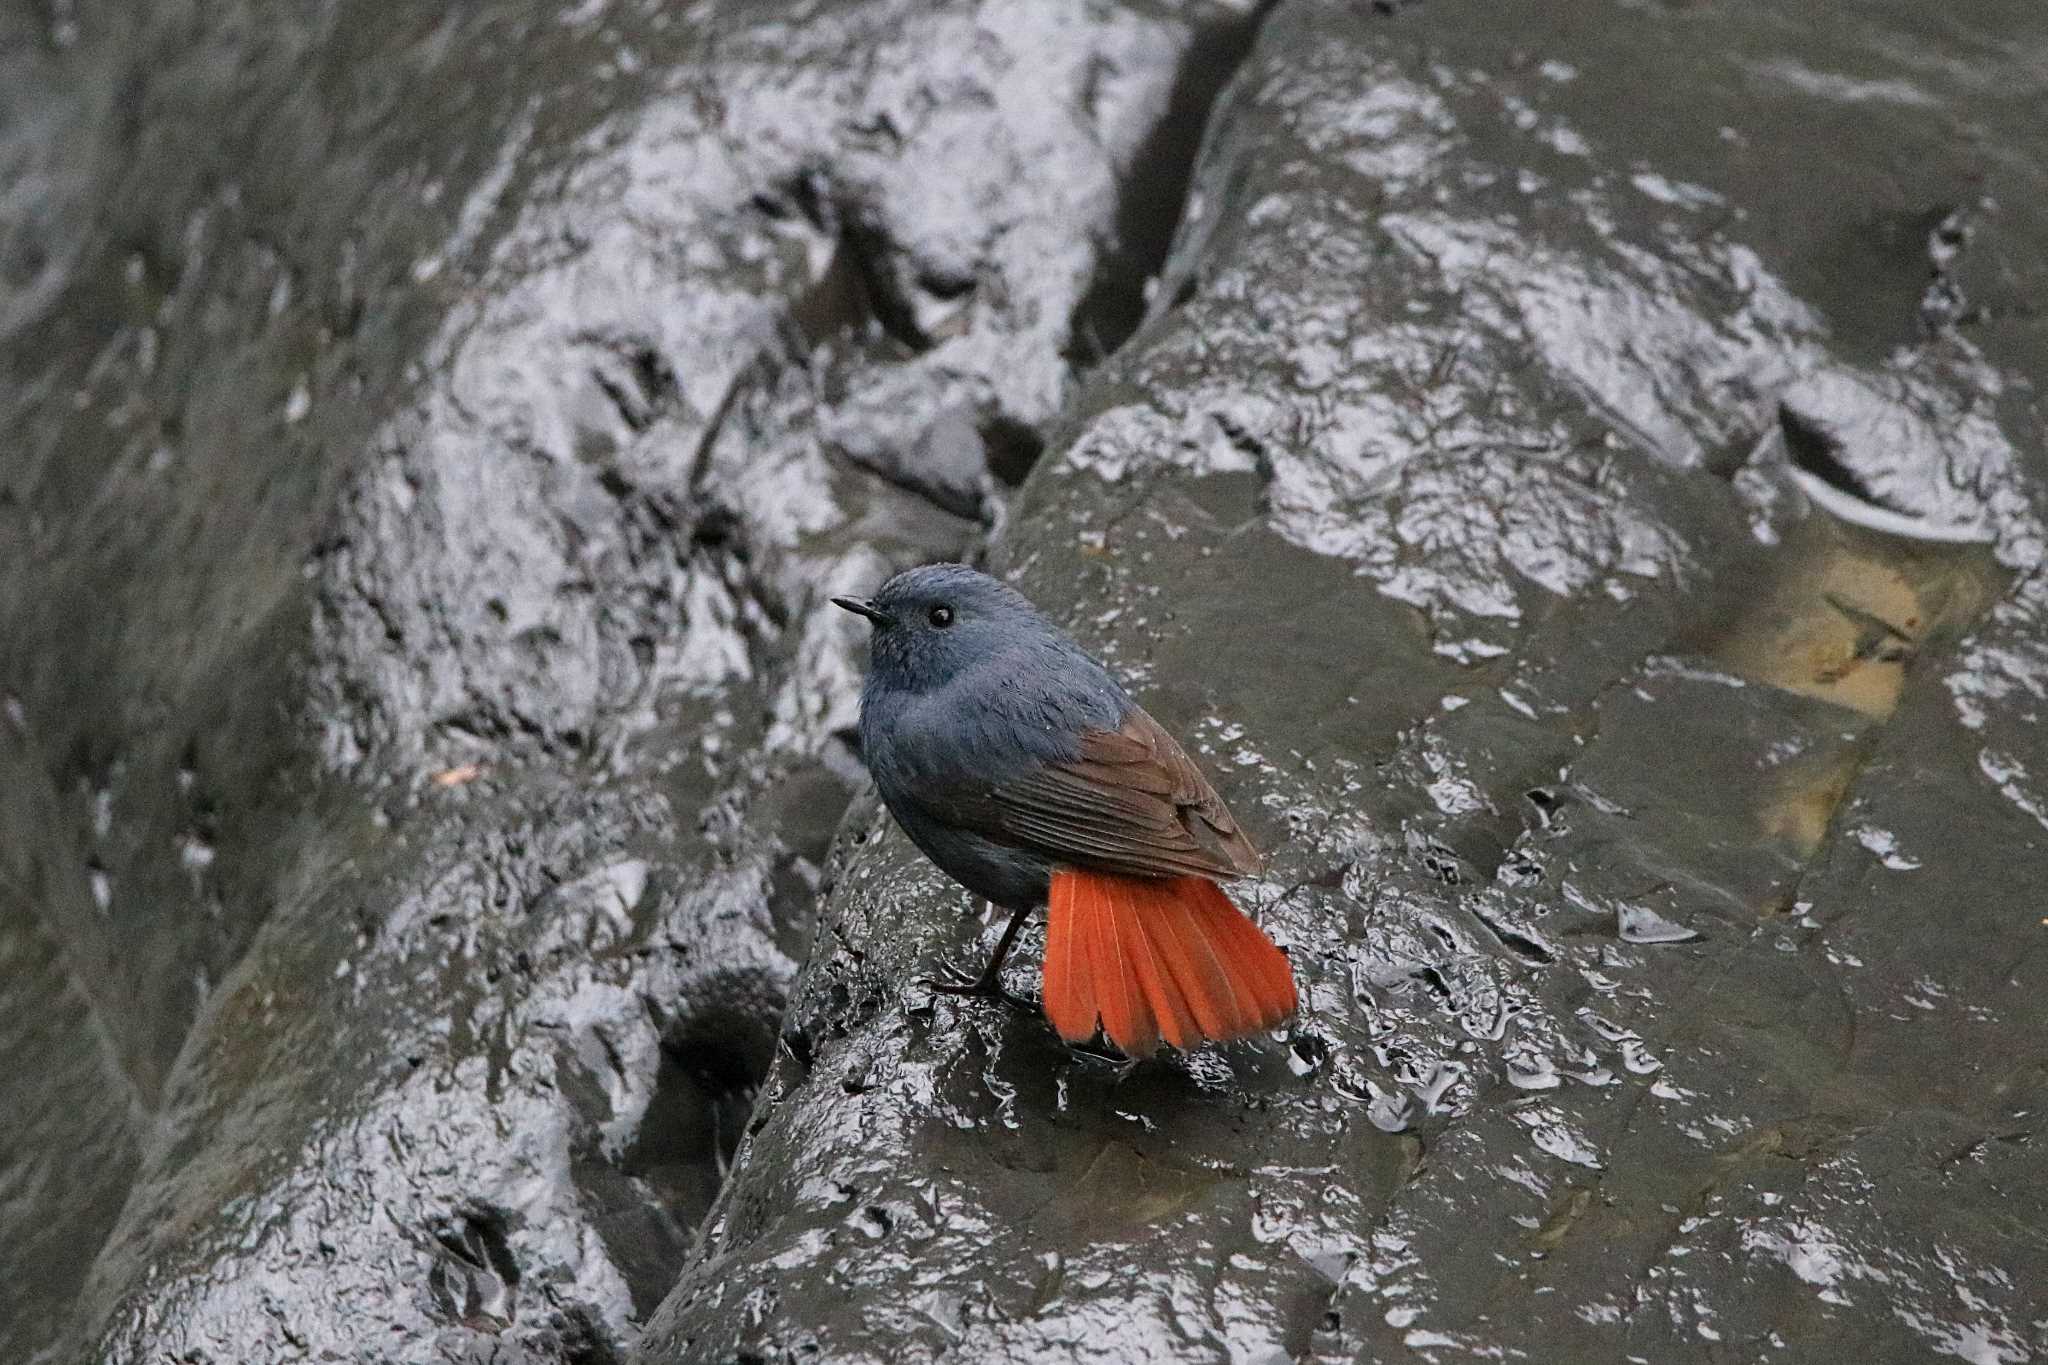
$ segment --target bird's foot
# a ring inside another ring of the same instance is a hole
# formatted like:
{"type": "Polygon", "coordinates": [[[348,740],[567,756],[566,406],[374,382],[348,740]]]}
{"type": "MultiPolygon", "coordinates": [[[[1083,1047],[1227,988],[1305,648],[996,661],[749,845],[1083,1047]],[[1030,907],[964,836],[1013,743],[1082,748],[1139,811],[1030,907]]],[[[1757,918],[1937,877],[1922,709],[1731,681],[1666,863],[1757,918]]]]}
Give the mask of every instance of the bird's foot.
{"type": "Polygon", "coordinates": [[[1104,1067],[1109,1072],[1113,1082],[1120,1083],[1136,1071],[1143,1059],[1127,1055],[1105,1043],[1092,1041],[1064,1044],[1069,1053],[1085,1065],[1104,1067]]]}
{"type": "Polygon", "coordinates": [[[939,972],[919,979],[919,984],[938,994],[998,1000],[1021,1013],[1036,1014],[1039,1009],[1038,1001],[1009,992],[1003,987],[997,974],[989,972],[971,975],[950,966],[943,966],[939,972]]]}

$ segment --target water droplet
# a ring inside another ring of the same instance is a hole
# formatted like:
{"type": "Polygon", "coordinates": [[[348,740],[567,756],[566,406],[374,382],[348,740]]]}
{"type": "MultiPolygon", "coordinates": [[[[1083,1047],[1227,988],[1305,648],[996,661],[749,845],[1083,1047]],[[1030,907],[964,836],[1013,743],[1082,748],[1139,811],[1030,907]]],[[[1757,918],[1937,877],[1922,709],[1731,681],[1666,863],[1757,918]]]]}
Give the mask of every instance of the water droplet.
{"type": "Polygon", "coordinates": [[[1416,1093],[1424,1104],[1426,1112],[1432,1115],[1452,1111],[1453,1107],[1444,1103],[1445,1097],[1466,1074],[1467,1069],[1463,1064],[1452,1062],[1440,1062],[1426,1075],[1416,1093]]]}
{"type": "MultiPolygon", "coordinates": [[[[1615,1043],[1636,1039],[1637,1035],[1632,1030],[1611,1021],[1589,1009],[1580,1009],[1576,1014],[1588,1027],[1608,1042],[1615,1043]]],[[[1593,1060],[1593,1054],[1587,1054],[1586,1060],[1593,1060]]]]}
{"type": "Polygon", "coordinates": [[[1550,1057],[1540,1052],[1509,1060],[1507,1071],[1508,1080],[1515,1088],[1532,1091],[1556,1089],[1562,1082],[1550,1057]]]}
{"type": "Polygon", "coordinates": [[[1329,1057],[1329,1045],[1320,1037],[1304,1034],[1293,1039],[1288,1052],[1288,1063],[1291,1071],[1298,1077],[1306,1077],[1317,1071],[1329,1057]]]}
{"type": "Polygon", "coordinates": [[[1574,1129],[1559,1111],[1545,1106],[1522,1111],[1513,1116],[1528,1129],[1535,1146],[1540,1150],[1563,1161],[1597,1170],[1603,1167],[1595,1147],[1574,1129]]]}
{"type": "Polygon", "coordinates": [[[1663,1063],[1647,1050],[1639,1039],[1629,1039],[1622,1042],[1620,1050],[1623,1067],[1633,1074],[1642,1075],[1654,1074],[1662,1069],[1663,1063]]]}
{"type": "Polygon", "coordinates": [[[1696,931],[1679,924],[1644,906],[1623,902],[1617,904],[1618,936],[1625,942],[1640,944],[1665,944],[1689,941],[1700,937],[1696,931]]]}
{"type": "Polygon", "coordinates": [[[1377,1086],[1372,1085],[1372,1098],[1367,1107],[1368,1120],[1379,1130],[1390,1134],[1404,1132],[1410,1125],[1411,1102],[1404,1094],[1381,1092],[1377,1086]]]}
{"type": "Polygon", "coordinates": [[[1896,835],[1890,831],[1867,825],[1852,830],[1853,835],[1863,847],[1877,857],[1885,868],[1901,871],[1916,870],[1922,866],[1920,861],[1902,852],[1896,835]]]}
{"type": "Polygon", "coordinates": [[[196,877],[201,874],[213,864],[217,856],[214,846],[197,834],[189,834],[181,837],[179,852],[181,863],[189,873],[196,877]]]}

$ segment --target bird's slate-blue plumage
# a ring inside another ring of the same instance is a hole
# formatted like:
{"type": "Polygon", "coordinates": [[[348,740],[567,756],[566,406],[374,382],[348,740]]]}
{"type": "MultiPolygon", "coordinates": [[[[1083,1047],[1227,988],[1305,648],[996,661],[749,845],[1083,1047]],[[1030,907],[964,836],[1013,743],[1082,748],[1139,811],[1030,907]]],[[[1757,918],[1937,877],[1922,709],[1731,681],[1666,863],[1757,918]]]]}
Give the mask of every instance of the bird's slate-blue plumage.
{"type": "Polygon", "coordinates": [[[1043,996],[1046,1015],[1064,1039],[1081,1042],[1100,1028],[1127,1054],[1140,1055],[1163,1039],[1180,1048],[1268,1029],[1296,1008],[1298,999],[1286,957],[1215,883],[1257,870],[1260,855],[1193,761],[1111,676],[1015,591],[962,565],[935,565],[908,571],[890,580],[873,600],[833,599],[872,622],[871,670],[863,695],[860,728],[867,760],[886,804],[913,841],[950,877],[1014,913],[987,967],[973,982],[932,983],[954,994],[1001,995],[1000,968],[1027,914],[1048,904],[1043,996]]]}
{"type": "Polygon", "coordinates": [[[1116,681],[1013,588],[964,566],[943,564],[911,569],[891,579],[869,604],[891,623],[875,630],[870,671],[863,690],[860,729],[864,757],[887,807],[915,843],[942,870],[981,897],[1013,910],[1044,903],[1053,862],[1041,854],[987,837],[971,827],[989,792],[1051,764],[1071,763],[1081,757],[1080,736],[1088,730],[1116,730],[1134,704],[1116,681]],[[930,614],[940,608],[953,614],[948,626],[934,626],[930,614]]]}

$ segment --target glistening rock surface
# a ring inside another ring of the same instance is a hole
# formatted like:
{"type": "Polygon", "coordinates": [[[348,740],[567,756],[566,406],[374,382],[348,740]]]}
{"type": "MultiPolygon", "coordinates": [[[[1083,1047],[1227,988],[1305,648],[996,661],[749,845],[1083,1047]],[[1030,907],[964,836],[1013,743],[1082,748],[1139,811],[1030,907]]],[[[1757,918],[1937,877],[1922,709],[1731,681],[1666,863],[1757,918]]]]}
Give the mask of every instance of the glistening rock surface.
{"type": "Polygon", "coordinates": [[[2048,1354],[2039,1120],[2048,1096],[2046,942],[2034,889],[2048,872],[2043,422],[2043,131],[2018,111],[2043,96],[2040,17],[2014,8],[1863,7],[1851,23],[1723,8],[1376,6],[1288,0],[1276,8],[1211,125],[1181,231],[1145,325],[1077,399],[1073,423],[1025,488],[1000,551],[1014,578],[1130,674],[1153,712],[1200,743],[1231,802],[1275,856],[1246,899],[1296,960],[1308,1007],[1285,1037],[1148,1065],[1126,1079],[1054,1046],[1041,1023],[921,994],[913,976],[936,952],[970,952],[969,906],[876,818],[837,876],[756,1115],[695,1264],[652,1321],[642,1358],[893,1360],[2036,1360],[2048,1354]],[[1833,521],[1798,492],[1798,468],[1932,540],[1833,521]]]}
{"type": "Polygon", "coordinates": [[[2035,7],[1999,0],[1810,14],[1715,7],[1020,2],[671,5],[615,0],[561,8],[72,7],[0,20],[0,326],[9,450],[0,472],[0,1354],[8,1360],[1573,1360],[2048,1359],[2039,1116],[2048,1100],[2039,891],[2048,870],[2048,583],[2042,578],[2046,29],[2035,7]],[[1155,713],[1196,744],[1274,861],[1244,895],[1297,962],[1308,1007],[1283,1036],[1119,1073],[1057,1046],[1041,1022],[920,992],[935,957],[977,952],[970,908],[872,808],[847,741],[863,628],[820,602],[914,559],[968,553],[997,522],[996,563],[1127,673],[1155,713]]]}
{"type": "Polygon", "coordinates": [[[12,454],[0,476],[0,691],[0,954],[10,1066],[0,1084],[1,1355],[9,1359],[608,1359],[670,1286],[765,1068],[829,839],[860,775],[848,746],[860,636],[817,603],[909,561],[963,554],[1033,458],[1077,371],[1125,334],[1166,236],[1216,70],[1250,16],[1233,3],[1092,9],[1005,4],[584,5],[392,15],[383,6],[225,7],[11,19],[0,164],[20,172],[0,202],[12,454]]]}

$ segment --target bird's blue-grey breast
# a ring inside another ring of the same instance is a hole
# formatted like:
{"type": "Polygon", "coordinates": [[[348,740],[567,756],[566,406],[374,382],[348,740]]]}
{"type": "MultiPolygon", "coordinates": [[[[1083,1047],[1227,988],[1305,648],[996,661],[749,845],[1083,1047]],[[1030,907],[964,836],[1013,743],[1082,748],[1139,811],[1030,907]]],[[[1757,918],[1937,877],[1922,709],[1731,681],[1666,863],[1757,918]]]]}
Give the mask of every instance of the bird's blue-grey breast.
{"type": "Polygon", "coordinates": [[[865,606],[873,624],[870,670],[863,689],[859,728],[865,759],[887,808],[920,849],[943,871],[978,895],[1014,911],[1045,902],[1053,864],[1037,853],[975,833],[970,815],[991,791],[1046,765],[1078,760],[1083,731],[1117,729],[1134,704],[1110,674],[1012,588],[965,566],[943,564],[910,569],[891,578],[865,606]]]}

